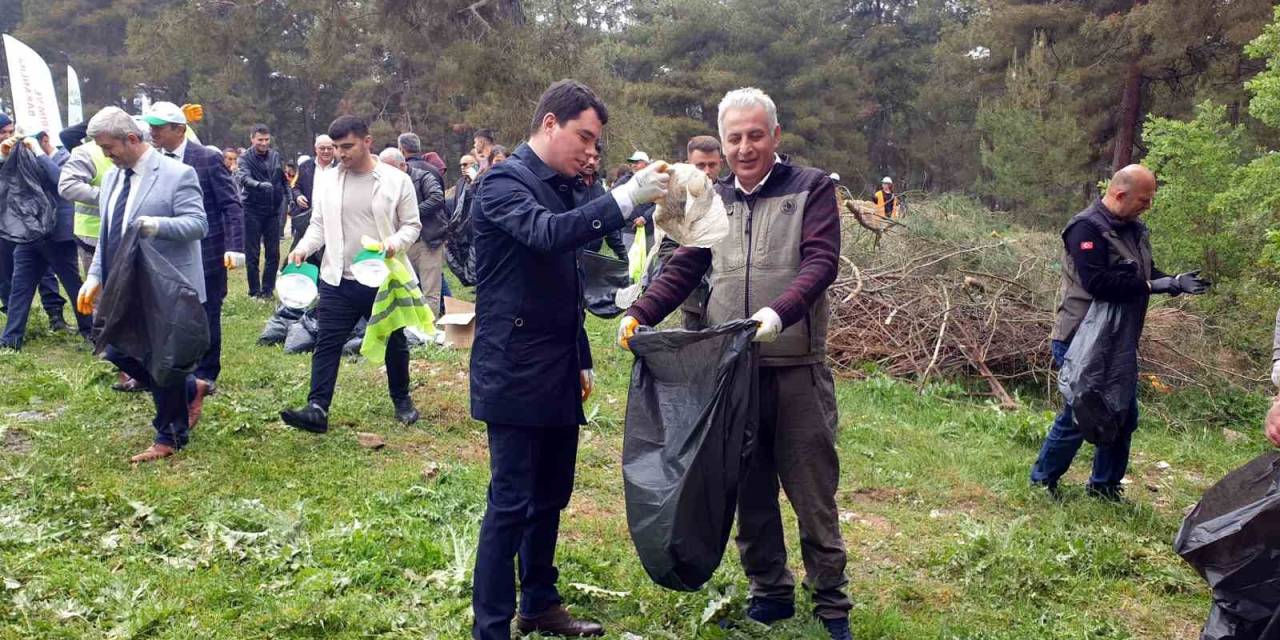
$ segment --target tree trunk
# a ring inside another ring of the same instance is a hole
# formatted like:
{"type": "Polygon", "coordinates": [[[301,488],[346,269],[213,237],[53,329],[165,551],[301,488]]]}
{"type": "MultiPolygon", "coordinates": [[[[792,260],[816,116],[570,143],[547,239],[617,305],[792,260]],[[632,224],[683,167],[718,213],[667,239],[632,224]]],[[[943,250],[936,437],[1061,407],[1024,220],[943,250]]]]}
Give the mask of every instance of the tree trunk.
{"type": "Polygon", "coordinates": [[[1117,130],[1114,140],[1112,168],[1114,172],[1132,163],[1132,152],[1141,114],[1142,69],[1139,63],[1135,62],[1128,67],[1118,118],[1117,130]]]}

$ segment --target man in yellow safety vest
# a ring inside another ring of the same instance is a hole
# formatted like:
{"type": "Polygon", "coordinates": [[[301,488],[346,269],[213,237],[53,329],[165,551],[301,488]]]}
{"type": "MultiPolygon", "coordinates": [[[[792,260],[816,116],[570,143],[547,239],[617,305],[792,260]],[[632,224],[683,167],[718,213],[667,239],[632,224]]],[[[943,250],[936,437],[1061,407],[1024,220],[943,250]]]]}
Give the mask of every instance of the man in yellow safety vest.
{"type": "Polygon", "coordinates": [[[875,193],[874,198],[877,213],[881,216],[887,218],[897,218],[901,217],[901,210],[899,200],[894,191],[892,178],[885,176],[882,181],[880,190],[875,193]]]}
{"type": "MultiPolygon", "coordinates": [[[[81,267],[86,273],[91,263],[100,232],[100,216],[98,206],[98,198],[102,178],[113,165],[94,141],[90,140],[71,150],[71,156],[62,168],[58,186],[59,196],[74,203],[74,220],[73,227],[79,249],[81,267]]],[[[62,138],[83,139],[86,122],[66,129],[62,138]]]]}

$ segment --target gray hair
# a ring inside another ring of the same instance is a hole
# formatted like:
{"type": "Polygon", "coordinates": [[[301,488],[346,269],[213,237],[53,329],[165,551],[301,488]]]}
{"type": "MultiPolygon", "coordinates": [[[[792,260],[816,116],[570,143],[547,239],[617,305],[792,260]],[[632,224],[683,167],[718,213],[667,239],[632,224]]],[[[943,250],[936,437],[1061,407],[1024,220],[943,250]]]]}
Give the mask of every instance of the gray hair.
{"type": "Polygon", "coordinates": [[[405,157],[399,149],[392,147],[388,147],[381,151],[378,156],[380,161],[389,164],[394,164],[399,165],[405,163],[405,157]]]}
{"type": "Polygon", "coordinates": [[[117,107],[110,106],[101,110],[91,118],[87,126],[86,136],[93,139],[99,135],[106,135],[123,140],[131,133],[140,140],[144,140],[144,133],[132,116],[117,107]]]}
{"type": "Polygon", "coordinates": [[[732,109],[739,109],[761,107],[765,110],[768,120],[768,125],[771,133],[778,128],[777,108],[774,102],[765,92],[753,87],[747,87],[734,90],[725,94],[718,107],[718,128],[721,139],[725,138],[724,123],[726,112],[732,109]]]}
{"type": "Polygon", "coordinates": [[[321,144],[326,143],[331,145],[334,144],[332,138],[325,134],[317,135],[313,144],[314,147],[319,147],[321,144]]]}
{"type": "Polygon", "coordinates": [[[399,135],[397,141],[397,145],[407,153],[420,153],[422,150],[422,145],[420,137],[416,134],[411,132],[407,132],[399,135]]]}

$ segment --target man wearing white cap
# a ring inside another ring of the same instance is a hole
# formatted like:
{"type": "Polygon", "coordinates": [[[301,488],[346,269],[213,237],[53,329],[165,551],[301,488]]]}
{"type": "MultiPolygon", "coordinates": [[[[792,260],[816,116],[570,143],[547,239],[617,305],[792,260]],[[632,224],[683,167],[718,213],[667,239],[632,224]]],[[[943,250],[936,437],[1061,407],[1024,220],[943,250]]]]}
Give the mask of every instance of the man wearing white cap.
{"type": "Polygon", "coordinates": [[[206,298],[204,305],[210,329],[210,345],[208,351],[195,370],[196,390],[190,401],[189,424],[194,427],[199,417],[205,395],[213,392],[221,367],[221,308],[227,292],[227,270],[245,266],[243,211],[235,190],[231,174],[223,163],[221,154],[199,143],[188,143],[187,118],[178,106],[170,102],[156,102],[143,118],[149,126],[154,146],[164,155],[192,167],[195,171],[201,187],[209,231],[201,241],[206,298]]]}
{"type": "Polygon", "coordinates": [[[881,185],[881,189],[875,193],[874,200],[876,206],[876,210],[879,215],[886,218],[895,218],[900,217],[901,213],[897,201],[893,186],[893,180],[887,176],[882,179],[881,185]]]}
{"type": "Polygon", "coordinates": [[[637,173],[645,168],[650,164],[651,160],[650,156],[644,151],[636,150],[627,160],[633,173],[637,173]]]}

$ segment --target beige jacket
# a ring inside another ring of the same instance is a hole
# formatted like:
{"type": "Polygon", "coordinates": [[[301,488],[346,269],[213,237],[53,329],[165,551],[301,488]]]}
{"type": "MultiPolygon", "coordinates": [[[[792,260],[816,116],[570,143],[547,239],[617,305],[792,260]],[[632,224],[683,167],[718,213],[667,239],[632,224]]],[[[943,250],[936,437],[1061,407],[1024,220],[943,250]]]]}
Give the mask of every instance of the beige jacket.
{"type": "MultiPolygon", "coordinates": [[[[415,272],[407,257],[407,250],[418,237],[421,229],[416,192],[408,175],[395,167],[379,162],[374,167],[373,214],[376,228],[364,232],[369,236],[382,241],[385,248],[393,249],[396,256],[410,272],[415,272]]],[[[295,250],[310,255],[325,247],[319,278],[333,286],[339,286],[347,259],[341,217],[342,193],[347,170],[340,168],[336,171],[316,172],[310,224],[295,250]]],[[[414,285],[418,281],[415,273],[414,285]]]]}

